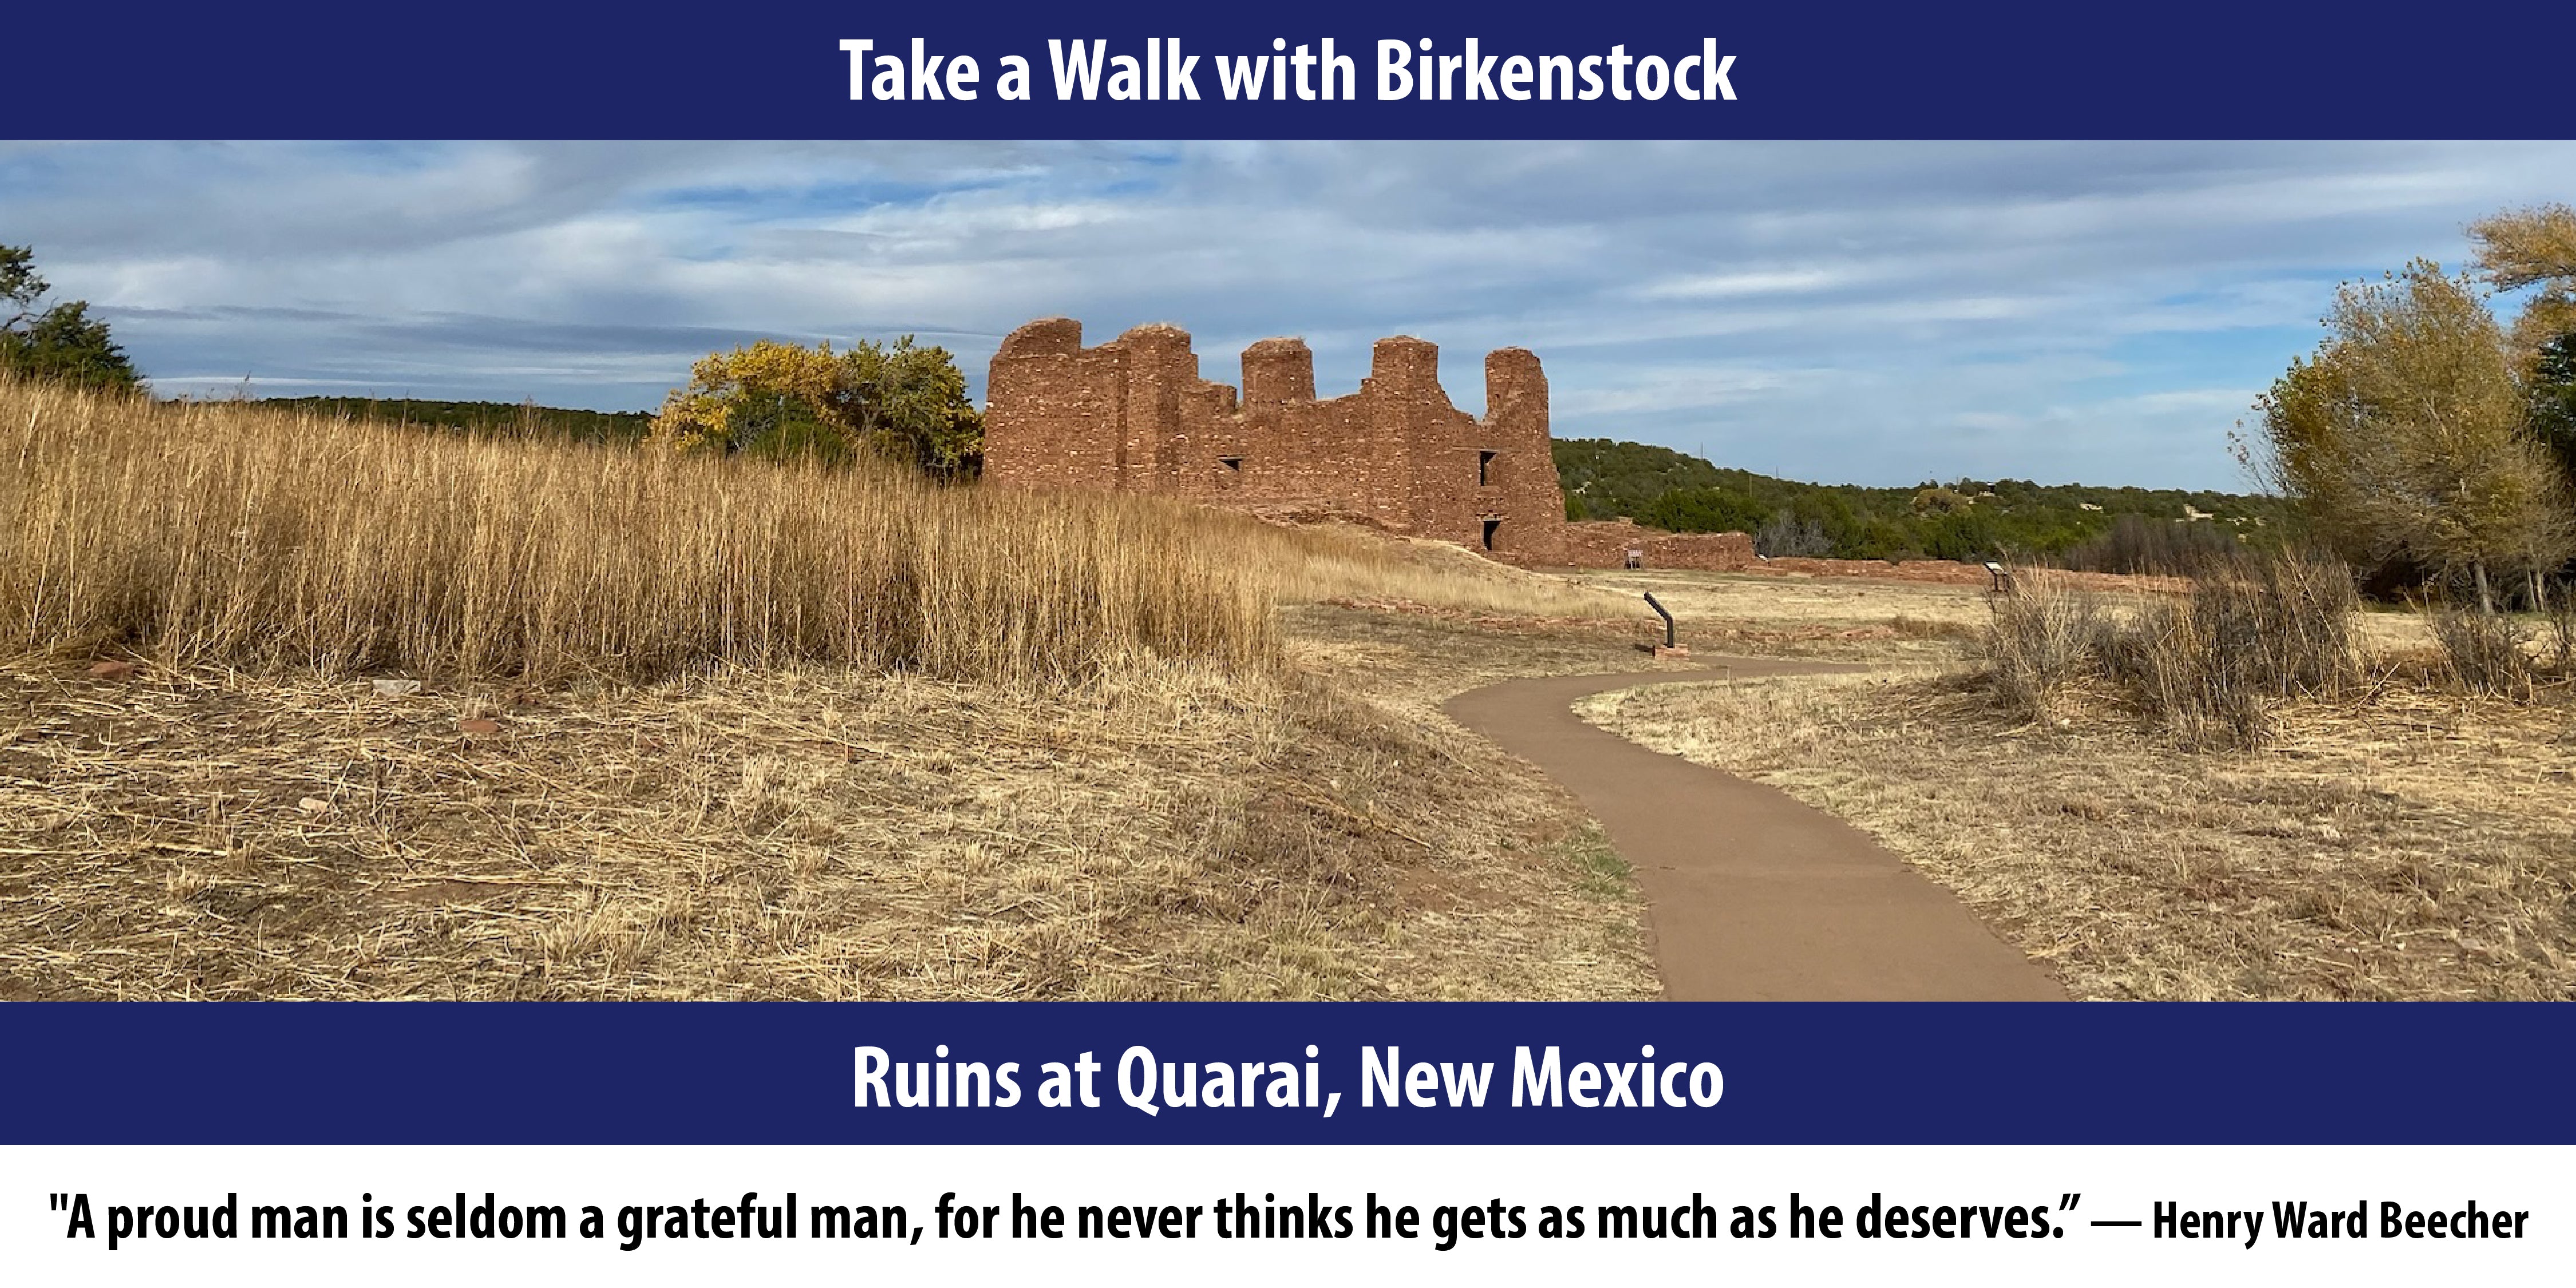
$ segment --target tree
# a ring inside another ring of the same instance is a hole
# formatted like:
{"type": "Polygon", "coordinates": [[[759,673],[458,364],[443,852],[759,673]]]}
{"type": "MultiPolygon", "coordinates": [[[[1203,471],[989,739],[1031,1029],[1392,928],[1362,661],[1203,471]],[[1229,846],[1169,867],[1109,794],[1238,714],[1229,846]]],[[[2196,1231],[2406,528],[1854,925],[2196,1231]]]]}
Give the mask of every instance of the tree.
{"type": "Polygon", "coordinates": [[[1800,517],[1793,509],[1781,509],[1753,535],[1757,553],[1768,558],[1793,557],[1819,558],[1829,556],[1833,550],[1833,542],[1820,519],[1800,517]]]}
{"type": "Polygon", "coordinates": [[[2525,306],[2513,333],[2526,361],[2557,338],[2576,332],[2576,209],[2560,203],[2502,212],[2471,224],[2468,231],[2478,247],[2475,264],[2481,278],[2496,290],[2507,291],[2537,286],[2541,289],[2525,306]]]}
{"type": "Polygon", "coordinates": [[[1678,532],[1750,532],[1763,521],[1764,511],[1758,503],[1724,488],[1709,487],[1666,492],[1641,509],[1636,517],[1646,525],[1678,532]]]}
{"type": "Polygon", "coordinates": [[[112,341],[107,323],[90,318],[86,301],[67,301],[40,307],[51,286],[34,270],[32,248],[0,245],[0,309],[7,312],[0,324],[0,374],[66,383],[86,388],[131,392],[140,385],[140,378],[123,351],[112,341]]]}
{"type": "Polygon", "coordinates": [[[2329,335],[2309,360],[2295,361],[2259,403],[2261,443],[2243,449],[2249,464],[2298,504],[2316,534],[2349,561],[2369,568],[2407,562],[2447,577],[2465,574],[2474,581],[2482,608],[2493,608],[2490,572],[2552,568],[2575,547],[2565,481],[2531,431],[2526,400],[2506,337],[2469,280],[2446,275],[2438,264],[2421,259],[2375,283],[2345,284],[2325,322],[2329,335]]]}
{"type": "Polygon", "coordinates": [[[827,341],[811,349],[768,339],[696,362],[689,385],[670,394],[654,422],[652,442],[672,449],[845,460],[862,451],[907,461],[938,477],[969,476],[981,468],[982,422],[966,393],[964,377],[945,348],[917,346],[909,335],[888,346],[865,340],[838,354],[827,341]]]}
{"type": "Polygon", "coordinates": [[[2533,359],[2529,381],[2532,426],[2535,436],[2558,457],[2572,490],[2576,488],[2576,330],[2570,330],[2543,344],[2533,359]]]}
{"type": "Polygon", "coordinates": [[[2540,290],[2526,303],[2513,332],[2523,356],[2535,434],[2554,451],[2576,484],[2576,209],[2560,204],[2503,212],[2472,224],[2469,230],[2478,247],[2477,265],[2483,279],[2499,291],[2539,286],[2540,290]]]}

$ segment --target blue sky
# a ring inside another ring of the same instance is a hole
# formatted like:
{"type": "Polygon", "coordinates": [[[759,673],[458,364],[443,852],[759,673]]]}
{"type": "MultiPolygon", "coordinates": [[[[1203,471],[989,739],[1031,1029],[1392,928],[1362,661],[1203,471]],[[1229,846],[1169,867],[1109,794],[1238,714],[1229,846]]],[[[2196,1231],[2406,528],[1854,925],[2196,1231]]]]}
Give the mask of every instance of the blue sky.
{"type": "Polygon", "coordinates": [[[1207,378],[1236,381],[1239,348],[1268,334],[1306,337],[1326,396],[1355,389],[1376,336],[1412,333],[1442,345],[1445,383],[1461,407],[1479,408],[1483,351],[1513,343],[1537,350],[1551,377],[1557,435],[1634,438],[1789,477],[1883,485],[1966,476],[2240,489],[2225,434],[2290,357],[2311,347],[2336,283],[2426,256],[2460,262],[2466,221],[2506,206],[2576,198],[2576,143],[1133,144],[1085,143],[0,144],[0,244],[30,244],[61,295],[92,299],[161,393],[354,393],[649,409],[701,353],[767,335],[806,341],[914,333],[957,352],[976,389],[1000,335],[1039,315],[1081,317],[1094,343],[1140,322],[1173,322],[1194,332],[1207,378]]]}

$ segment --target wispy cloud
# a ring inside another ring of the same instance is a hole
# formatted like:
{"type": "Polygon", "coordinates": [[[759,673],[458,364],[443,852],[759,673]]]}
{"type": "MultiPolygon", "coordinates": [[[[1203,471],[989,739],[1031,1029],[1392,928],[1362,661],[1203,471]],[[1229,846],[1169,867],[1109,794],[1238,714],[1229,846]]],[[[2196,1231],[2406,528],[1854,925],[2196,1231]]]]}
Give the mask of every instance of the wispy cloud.
{"type": "Polygon", "coordinates": [[[1760,295],[1810,293],[1843,284],[1851,278],[1829,270],[1812,268],[1706,274],[1650,282],[1636,293],[1647,299],[1700,299],[1760,295]]]}
{"type": "Polygon", "coordinates": [[[2424,255],[2461,259],[2464,222],[2503,205],[2566,197],[2576,146],[2563,144],[523,144],[71,144],[0,147],[0,243],[31,243],[60,289],[96,301],[161,388],[333,389],[650,407],[700,353],[767,334],[803,340],[914,333],[955,350],[975,379],[1002,334],[1035,315],[1083,317],[1096,340],[1143,321],[1175,321],[1198,334],[1205,375],[1234,379],[1233,351],[1261,335],[1302,334],[1315,348],[1325,393],[1357,387],[1374,337],[1411,332],[1442,344],[1454,397],[1477,406],[1484,349],[1529,344],[1548,362],[1559,434],[1642,438],[1797,477],[1896,483],[1957,474],[2232,486],[2224,432],[2291,355],[2309,348],[2334,284],[2424,255]]]}

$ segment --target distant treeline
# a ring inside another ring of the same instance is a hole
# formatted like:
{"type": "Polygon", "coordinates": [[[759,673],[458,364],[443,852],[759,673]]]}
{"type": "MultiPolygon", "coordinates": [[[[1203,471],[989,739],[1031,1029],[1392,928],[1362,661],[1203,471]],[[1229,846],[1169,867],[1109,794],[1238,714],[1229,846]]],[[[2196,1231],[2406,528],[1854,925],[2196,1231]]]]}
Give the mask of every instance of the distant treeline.
{"type": "Polygon", "coordinates": [[[2291,519],[2287,507],[2276,498],[2203,491],[2040,484],[2019,480],[1928,482],[1906,489],[1803,483],[1714,465],[1668,448],[1603,439],[1572,439],[1553,444],[1570,519],[1631,518],[1644,525],[1679,532],[1741,531],[1754,535],[1758,552],[1770,555],[1872,559],[1934,558],[1963,560],[2008,557],[2104,571],[2178,572],[2281,539],[2291,519]]]}
{"type": "Polygon", "coordinates": [[[310,396],[293,398],[257,398],[262,407],[306,411],[328,418],[378,421],[443,428],[473,435],[528,437],[633,446],[641,443],[651,428],[652,414],[644,412],[607,412],[537,406],[531,403],[360,398],[310,396]]]}

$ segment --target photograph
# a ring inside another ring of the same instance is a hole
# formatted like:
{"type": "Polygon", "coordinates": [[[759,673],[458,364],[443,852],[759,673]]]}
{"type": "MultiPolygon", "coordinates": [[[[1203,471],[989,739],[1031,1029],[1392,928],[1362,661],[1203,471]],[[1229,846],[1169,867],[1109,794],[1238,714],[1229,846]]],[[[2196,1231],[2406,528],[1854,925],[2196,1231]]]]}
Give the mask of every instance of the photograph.
{"type": "Polygon", "coordinates": [[[0,144],[0,994],[9,1001],[1135,1002],[2570,1001],[2576,986],[2576,143],[2387,141],[82,141],[0,144]]]}

